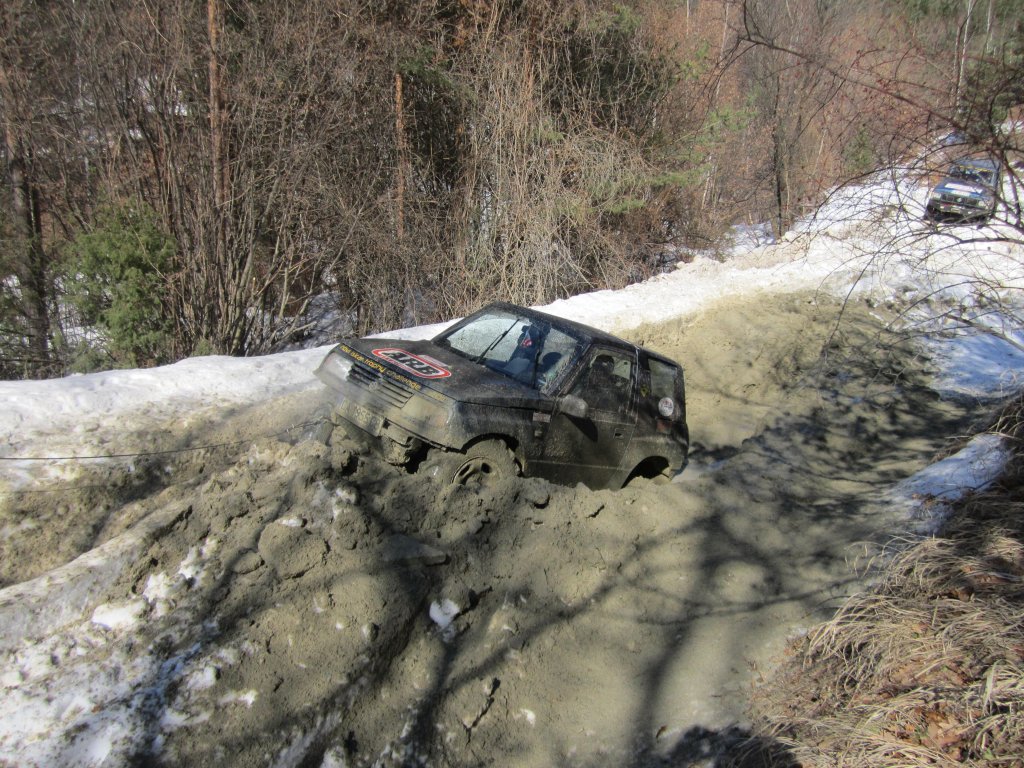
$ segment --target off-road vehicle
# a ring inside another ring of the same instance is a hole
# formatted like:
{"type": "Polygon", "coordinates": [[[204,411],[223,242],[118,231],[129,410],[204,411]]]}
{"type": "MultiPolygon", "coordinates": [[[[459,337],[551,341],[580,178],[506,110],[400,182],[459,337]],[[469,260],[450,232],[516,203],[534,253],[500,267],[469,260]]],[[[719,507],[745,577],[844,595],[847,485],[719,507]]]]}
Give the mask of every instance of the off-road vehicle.
{"type": "Polygon", "coordinates": [[[961,221],[985,221],[994,214],[1000,182],[1000,168],[998,162],[989,158],[969,158],[955,161],[941,182],[930,191],[924,217],[931,220],[942,219],[953,219],[961,221]]]}
{"type": "Polygon", "coordinates": [[[513,304],[497,303],[483,308],[428,341],[367,338],[342,341],[328,353],[315,374],[340,397],[334,409],[335,422],[362,437],[370,436],[388,460],[395,464],[412,464],[448,482],[469,483],[497,475],[520,473],[570,485],[581,481],[592,488],[620,487],[634,478],[671,478],[685,467],[688,447],[683,371],[676,362],[598,330],[513,304]]]}

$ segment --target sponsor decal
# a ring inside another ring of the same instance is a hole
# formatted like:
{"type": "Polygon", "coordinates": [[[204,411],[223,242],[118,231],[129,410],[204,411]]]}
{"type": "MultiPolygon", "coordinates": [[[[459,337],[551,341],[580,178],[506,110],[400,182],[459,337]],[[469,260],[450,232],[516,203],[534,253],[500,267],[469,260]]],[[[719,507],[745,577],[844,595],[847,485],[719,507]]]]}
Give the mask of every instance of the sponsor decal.
{"type": "Polygon", "coordinates": [[[374,371],[398,381],[416,391],[421,391],[423,385],[399,374],[386,367],[379,361],[368,358],[346,344],[342,343],[338,346],[343,352],[349,356],[355,361],[374,371]]]}
{"type": "Polygon", "coordinates": [[[438,361],[432,358],[421,357],[399,348],[380,348],[372,350],[372,354],[377,357],[386,360],[411,374],[420,378],[433,379],[446,378],[452,373],[438,361]]]}

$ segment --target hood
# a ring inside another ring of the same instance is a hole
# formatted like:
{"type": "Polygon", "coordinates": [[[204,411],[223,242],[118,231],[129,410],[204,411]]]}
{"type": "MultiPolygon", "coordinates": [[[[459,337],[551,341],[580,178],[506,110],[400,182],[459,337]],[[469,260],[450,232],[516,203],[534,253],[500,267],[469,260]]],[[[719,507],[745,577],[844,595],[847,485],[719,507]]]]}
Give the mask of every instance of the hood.
{"type": "Polygon", "coordinates": [[[510,407],[537,408],[552,401],[539,392],[508,377],[473,362],[427,340],[404,340],[381,338],[364,338],[344,341],[341,346],[346,346],[360,354],[369,364],[388,375],[406,380],[440,393],[457,401],[483,405],[510,407]]]}
{"type": "Polygon", "coordinates": [[[968,195],[978,197],[984,197],[992,194],[992,190],[986,185],[960,178],[946,177],[935,188],[934,192],[939,193],[949,193],[961,195],[968,195]]]}

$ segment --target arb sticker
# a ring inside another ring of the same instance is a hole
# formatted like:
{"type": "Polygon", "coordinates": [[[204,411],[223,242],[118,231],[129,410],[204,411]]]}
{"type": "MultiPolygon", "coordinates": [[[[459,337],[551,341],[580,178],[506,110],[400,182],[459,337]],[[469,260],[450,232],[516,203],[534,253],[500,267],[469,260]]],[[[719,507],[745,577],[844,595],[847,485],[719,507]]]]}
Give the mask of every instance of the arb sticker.
{"type": "Polygon", "coordinates": [[[406,371],[418,377],[432,379],[449,377],[452,373],[438,361],[418,356],[398,348],[383,348],[371,350],[373,355],[389,361],[406,371]]]}

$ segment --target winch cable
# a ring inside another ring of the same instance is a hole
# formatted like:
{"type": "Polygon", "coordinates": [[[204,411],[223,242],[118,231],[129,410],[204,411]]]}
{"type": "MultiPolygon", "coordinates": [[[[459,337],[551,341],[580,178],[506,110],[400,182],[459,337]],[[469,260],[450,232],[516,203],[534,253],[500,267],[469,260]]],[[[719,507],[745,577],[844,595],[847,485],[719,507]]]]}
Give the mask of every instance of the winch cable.
{"type": "Polygon", "coordinates": [[[18,462],[79,461],[127,459],[142,458],[156,456],[180,454],[239,446],[256,440],[279,437],[301,428],[311,428],[319,425],[327,421],[327,416],[319,419],[297,423],[277,432],[263,435],[256,435],[243,439],[219,443],[170,449],[89,455],[45,456],[0,456],[0,461],[18,462]]]}

